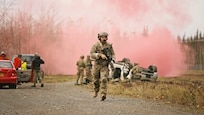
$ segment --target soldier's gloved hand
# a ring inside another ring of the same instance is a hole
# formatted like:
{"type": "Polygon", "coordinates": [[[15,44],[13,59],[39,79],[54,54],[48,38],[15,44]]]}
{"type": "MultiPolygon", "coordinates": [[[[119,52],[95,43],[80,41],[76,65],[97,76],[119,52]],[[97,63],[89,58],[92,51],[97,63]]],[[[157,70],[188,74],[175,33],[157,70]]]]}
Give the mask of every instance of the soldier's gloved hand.
{"type": "Polygon", "coordinates": [[[107,58],[104,54],[100,53],[99,52],[99,57],[103,58],[101,59],[106,59],[107,61],[107,58]]]}
{"type": "Polygon", "coordinates": [[[112,59],[112,62],[115,63],[115,59],[112,59]]]}
{"type": "Polygon", "coordinates": [[[112,55],[112,61],[115,62],[116,58],[115,59],[115,55],[112,55]]]}

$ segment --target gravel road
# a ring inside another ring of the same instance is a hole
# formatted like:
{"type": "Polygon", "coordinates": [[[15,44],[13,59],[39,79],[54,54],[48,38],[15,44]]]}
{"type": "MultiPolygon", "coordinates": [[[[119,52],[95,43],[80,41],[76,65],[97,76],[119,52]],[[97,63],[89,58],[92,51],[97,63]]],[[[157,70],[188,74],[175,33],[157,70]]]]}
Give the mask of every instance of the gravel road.
{"type": "Polygon", "coordinates": [[[41,88],[39,83],[37,87],[33,88],[30,83],[19,85],[17,89],[0,89],[0,115],[203,115],[204,113],[200,113],[195,111],[183,108],[176,107],[168,104],[164,104],[159,102],[153,101],[147,101],[139,99],[131,98],[122,96],[108,95],[106,101],[100,101],[100,96],[96,98],[92,97],[93,93],[90,89],[86,89],[81,86],[75,86],[73,82],[68,82],[64,83],[55,83],[45,84],[45,87],[41,88]]]}

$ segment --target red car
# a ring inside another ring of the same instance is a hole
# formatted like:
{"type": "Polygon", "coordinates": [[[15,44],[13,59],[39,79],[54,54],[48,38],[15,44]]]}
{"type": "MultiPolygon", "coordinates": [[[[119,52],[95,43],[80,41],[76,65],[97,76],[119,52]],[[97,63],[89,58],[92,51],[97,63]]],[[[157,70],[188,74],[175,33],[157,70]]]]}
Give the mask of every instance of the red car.
{"type": "Polygon", "coordinates": [[[2,88],[2,87],[7,85],[10,87],[8,88],[16,89],[18,81],[16,70],[11,60],[0,60],[0,88],[2,88]]]}

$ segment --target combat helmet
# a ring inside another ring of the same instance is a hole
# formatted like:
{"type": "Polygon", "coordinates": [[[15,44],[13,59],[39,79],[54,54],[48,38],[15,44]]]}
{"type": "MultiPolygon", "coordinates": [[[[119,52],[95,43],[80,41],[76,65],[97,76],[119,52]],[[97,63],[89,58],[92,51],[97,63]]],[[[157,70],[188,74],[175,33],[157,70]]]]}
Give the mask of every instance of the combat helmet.
{"type": "Polygon", "coordinates": [[[134,62],[134,66],[135,66],[140,64],[138,62],[134,62]]]}
{"type": "Polygon", "coordinates": [[[106,32],[102,32],[98,33],[98,39],[100,39],[102,37],[108,37],[108,33],[106,32]]]}
{"type": "Polygon", "coordinates": [[[80,58],[83,59],[84,59],[84,55],[81,55],[80,58]]]}

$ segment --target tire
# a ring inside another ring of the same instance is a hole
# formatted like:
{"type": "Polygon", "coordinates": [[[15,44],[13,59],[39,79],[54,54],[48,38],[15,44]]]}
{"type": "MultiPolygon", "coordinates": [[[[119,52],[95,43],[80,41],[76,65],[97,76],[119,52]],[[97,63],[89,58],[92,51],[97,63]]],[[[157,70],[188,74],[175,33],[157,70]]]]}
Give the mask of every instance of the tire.
{"type": "Polygon", "coordinates": [[[147,68],[151,70],[149,71],[156,72],[157,72],[157,67],[155,65],[151,65],[147,68]]]}
{"type": "Polygon", "coordinates": [[[15,84],[10,84],[9,87],[11,89],[16,89],[17,87],[17,85],[15,84]]]}

